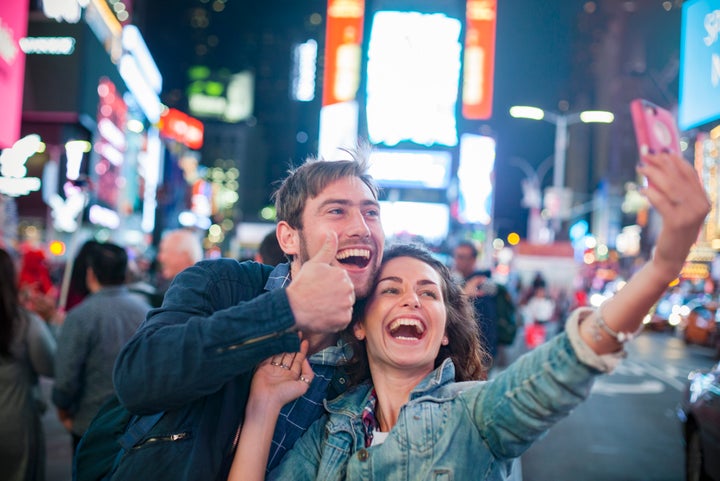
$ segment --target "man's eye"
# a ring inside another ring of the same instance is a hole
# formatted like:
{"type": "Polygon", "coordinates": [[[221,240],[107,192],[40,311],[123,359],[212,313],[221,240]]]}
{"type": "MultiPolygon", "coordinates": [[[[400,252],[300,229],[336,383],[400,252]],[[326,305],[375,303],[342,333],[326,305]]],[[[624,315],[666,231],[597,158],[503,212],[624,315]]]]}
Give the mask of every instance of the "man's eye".
{"type": "Polygon", "coordinates": [[[334,209],[330,209],[329,212],[331,214],[336,214],[338,215],[343,213],[345,211],[341,208],[332,208],[334,209]]]}
{"type": "Polygon", "coordinates": [[[366,213],[365,215],[369,217],[379,217],[380,215],[380,211],[378,210],[373,209],[373,210],[366,211],[366,213]]]}

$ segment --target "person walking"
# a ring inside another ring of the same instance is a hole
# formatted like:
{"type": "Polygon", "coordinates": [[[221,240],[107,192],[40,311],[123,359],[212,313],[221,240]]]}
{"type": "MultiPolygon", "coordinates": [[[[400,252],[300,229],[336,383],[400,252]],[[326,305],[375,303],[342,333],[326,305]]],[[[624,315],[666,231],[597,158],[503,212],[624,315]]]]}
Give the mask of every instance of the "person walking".
{"type": "Polygon", "coordinates": [[[80,439],[101,406],[114,392],[112,381],[112,370],[118,352],[144,319],[150,307],[141,297],[130,292],[125,285],[128,259],[125,249],[112,243],[97,243],[89,254],[86,275],[87,284],[90,294],[68,312],[59,334],[56,362],[56,376],[52,391],[52,400],[56,407],[59,419],[72,436],[73,454],[80,439]]]}
{"type": "Polygon", "coordinates": [[[20,305],[17,273],[13,259],[6,250],[0,249],[0,470],[3,481],[44,481],[46,460],[44,431],[41,418],[46,406],[42,399],[38,382],[40,376],[52,377],[54,373],[54,362],[56,343],[46,323],[38,316],[20,305]]]}
{"type": "Polygon", "coordinates": [[[461,278],[464,293],[472,302],[475,312],[475,318],[478,325],[481,340],[493,359],[497,358],[498,346],[498,334],[497,330],[498,310],[498,287],[491,279],[491,271],[486,269],[478,270],[476,266],[479,252],[471,241],[462,241],[455,248],[453,252],[454,269],[461,278]]]}

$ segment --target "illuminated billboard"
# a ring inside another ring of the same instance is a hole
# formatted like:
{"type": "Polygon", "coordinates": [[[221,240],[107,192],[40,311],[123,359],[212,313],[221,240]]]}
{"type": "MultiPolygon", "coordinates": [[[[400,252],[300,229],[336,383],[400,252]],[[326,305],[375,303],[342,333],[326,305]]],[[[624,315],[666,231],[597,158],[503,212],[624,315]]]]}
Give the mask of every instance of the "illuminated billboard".
{"type": "Polygon", "coordinates": [[[682,21],[678,123],[681,130],[687,130],[720,118],[720,0],[689,0],[682,5],[682,21]]]}
{"type": "Polygon", "coordinates": [[[438,203],[412,202],[399,201],[395,202],[380,201],[382,223],[385,235],[389,238],[396,238],[404,240],[413,240],[420,236],[427,244],[439,244],[448,237],[450,213],[449,215],[449,205],[438,203]]]}
{"type": "Polygon", "coordinates": [[[422,150],[416,151],[394,150],[373,150],[370,155],[370,166],[369,173],[382,187],[434,188],[446,188],[449,184],[452,162],[452,157],[450,152],[422,150]]]}
{"type": "Polygon", "coordinates": [[[0,116],[0,149],[11,147],[20,137],[20,131],[25,65],[25,53],[19,48],[19,40],[27,35],[28,21],[28,0],[0,1],[0,104],[4,113],[0,116]]]}
{"type": "Polygon", "coordinates": [[[361,49],[363,34],[364,8],[364,0],[328,0],[325,52],[322,105],[327,106],[341,102],[355,100],[360,82],[361,56],[361,49]]]}
{"type": "Polygon", "coordinates": [[[458,221],[465,223],[473,223],[487,225],[492,221],[493,205],[495,147],[495,141],[492,137],[472,134],[463,134],[460,143],[460,152],[458,172],[458,221]]]}
{"type": "Polygon", "coordinates": [[[465,46],[463,67],[462,113],[465,118],[479,120],[490,119],[492,112],[492,106],[494,67],[495,44],[497,0],[467,0],[466,7],[466,23],[465,46]]]}
{"type": "Polygon", "coordinates": [[[393,146],[406,140],[422,146],[442,145],[447,146],[457,146],[456,114],[461,65],[461,53],[460,34],[462,27],[461,21],[441,13],[430,14],[384,10],[376,12],[373,17],[369,38],[367,62],[366,109],[368,136],[372,143],[393,146]]]}

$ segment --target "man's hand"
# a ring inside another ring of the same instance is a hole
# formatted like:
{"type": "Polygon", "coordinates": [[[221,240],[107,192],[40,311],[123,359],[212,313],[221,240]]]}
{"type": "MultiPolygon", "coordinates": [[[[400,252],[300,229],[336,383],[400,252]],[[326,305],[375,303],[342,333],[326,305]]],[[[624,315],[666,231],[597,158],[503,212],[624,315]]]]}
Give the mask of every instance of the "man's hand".
{"type": "Polygon", "coordinates": [[[338,239],[336,234],[332,232],[327,234],[325,242],[316,255],[302,265],[297,275],[287,289],[287,294],[295,319],[297,327],[306,334],[319,333],[332,333],[341,331],[350,323],[353,305],[355,301],[354,286],[346,271],[337,265],[331,265],[335,262],[338,246],[338,239]]]}

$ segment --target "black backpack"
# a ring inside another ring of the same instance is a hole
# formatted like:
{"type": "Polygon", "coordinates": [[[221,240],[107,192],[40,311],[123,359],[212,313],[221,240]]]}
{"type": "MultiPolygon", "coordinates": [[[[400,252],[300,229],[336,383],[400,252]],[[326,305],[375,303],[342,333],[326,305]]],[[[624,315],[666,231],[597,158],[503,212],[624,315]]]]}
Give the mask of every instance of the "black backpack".
{"type": "Polygon", "coordinates": [[[125,453],[138,443],[163,416],[164,412],[144,416],[132,415],[121,403],[114,393],[103,405],[93,419],[90,425],[78,444],[73,461],[72,477],[73,481],[107,481],[111,478],[125,453]]]}

